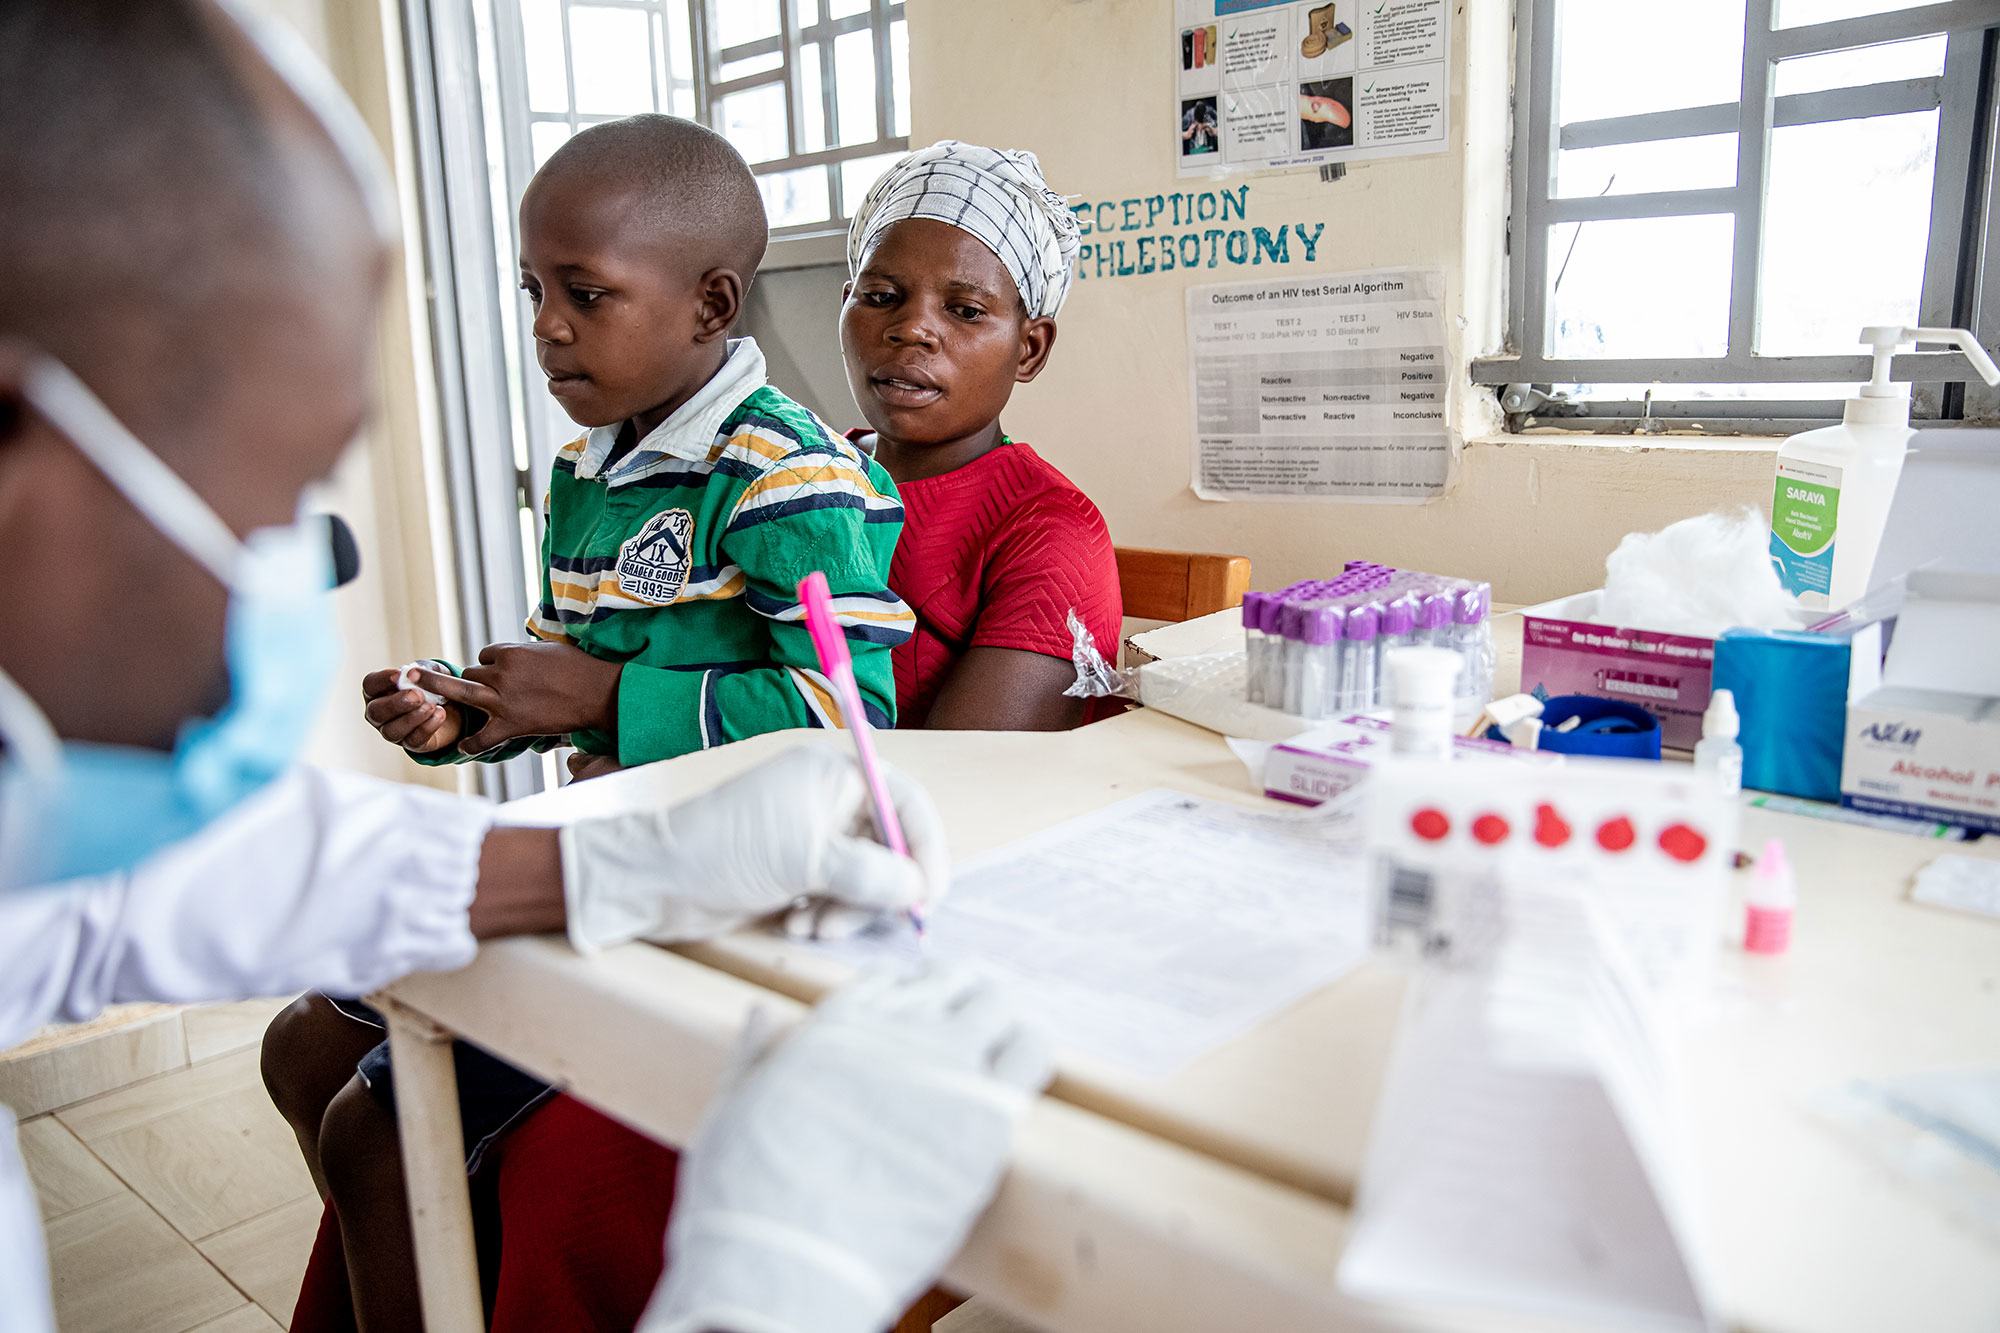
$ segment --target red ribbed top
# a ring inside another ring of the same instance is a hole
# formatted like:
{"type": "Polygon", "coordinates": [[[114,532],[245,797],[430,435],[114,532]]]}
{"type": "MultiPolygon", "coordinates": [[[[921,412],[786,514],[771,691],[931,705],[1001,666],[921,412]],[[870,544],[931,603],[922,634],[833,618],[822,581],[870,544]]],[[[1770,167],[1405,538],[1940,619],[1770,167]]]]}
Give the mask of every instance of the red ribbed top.
{"type": "Polygon", "coordinates": [[[971,463],[943,476],[896,484],[906,512],[905,528],[892,560],[889,585],[914,610],[918,624],[911,639],[894,649],[899,727],[922,727],[953,664],[972,646],[1019,649],[1070,660],[1073,648],[1066,615],[1073,607],[1090,629],[1102,654],[1115,663],[1122,627],[1121,601],[1112,543],[1103,517],[1087,496],[1025,443],[1007,441],[971,463]]]}

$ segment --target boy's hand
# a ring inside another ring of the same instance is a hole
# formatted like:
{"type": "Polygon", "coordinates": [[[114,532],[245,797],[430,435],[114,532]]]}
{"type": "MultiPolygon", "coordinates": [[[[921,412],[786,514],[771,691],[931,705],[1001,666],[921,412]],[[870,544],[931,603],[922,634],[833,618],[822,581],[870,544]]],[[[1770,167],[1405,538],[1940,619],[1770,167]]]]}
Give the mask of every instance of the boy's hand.
{"type": "Polygon", "coordinates": [[[614,756],[590,754],[579,751],[571,754],[568,760],[568,768],[572,782],[581,781],[618,771],[622,768],[614,756]]]}
{"type": "MultiPolygon", "coordinates": [[[[455,705],[430,703],[418,688],[398,688],[399,667],[369,673],[361,682],[366,702],[364,717],[386,740],[414,753],[431,753],[445,748],[458,740],[463,726],[463,712],[455,705]]],[[[425,671],[422,676],[432,679],[442,674],[425,671]]]]}
{"type": "Polygon", "coordinates": [[[611,731],[615,725],[616,697],[623,664],[605,661],[564,643],[491,644],[479,653],[479,665],[465,669],[462,679],[425,672],[422,683],[449,701],[487,715],[484,726],[459,744],[463,754],[477,755],[510,740],[564,735],[581,730],[611,731]]]}

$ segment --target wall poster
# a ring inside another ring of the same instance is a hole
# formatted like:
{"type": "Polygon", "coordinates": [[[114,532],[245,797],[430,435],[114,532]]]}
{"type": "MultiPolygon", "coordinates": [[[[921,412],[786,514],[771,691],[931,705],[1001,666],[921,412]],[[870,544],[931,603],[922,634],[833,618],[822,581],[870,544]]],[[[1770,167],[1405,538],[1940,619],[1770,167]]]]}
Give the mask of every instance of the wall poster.
{"type": "Polygon", "coordinates": [[[1447,137],[1449,6],[1444,0],[1175,0],[1176,158],[1180,176],[1334,163],[1443,151],[1447,137]]]}
{"type": "Polygon", "coordinates": [[[1435,270],[1393,270],[1366,273],[1324,274],[1192,287],[1186,294],[1191,381],[1195,415],[1193,489],[1203,500],[1310,499],[1418,503],[1444,491],[1452,455],[1447,424],[1448,386],[1443,274],[1435,270]]]}

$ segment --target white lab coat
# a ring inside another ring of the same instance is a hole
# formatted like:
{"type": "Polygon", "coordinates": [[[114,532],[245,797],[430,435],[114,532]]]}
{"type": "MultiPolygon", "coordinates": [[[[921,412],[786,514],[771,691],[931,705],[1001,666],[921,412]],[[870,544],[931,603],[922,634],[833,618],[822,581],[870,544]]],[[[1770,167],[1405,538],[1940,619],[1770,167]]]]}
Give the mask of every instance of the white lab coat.
{"type": "MultiPolygon", "coordinates": [[[[0,893],[0,1050],[15,1044],[44,1023],[87,1020],[108,1005],[130,1001],[191,1002],[284,994],[312,988],[362,994],[410,972],[462,967],[475,953],[468,919],[481,844],[494,816],[487,804],[405,785],[303,768],[203,834],[148,861],[132,873],[58,887],[0,893]]],[[[0,1329],[33,1333],[52,1328],[38,1208],[20,1158],[12,1113],[0,1107],[0,1329]]]]}

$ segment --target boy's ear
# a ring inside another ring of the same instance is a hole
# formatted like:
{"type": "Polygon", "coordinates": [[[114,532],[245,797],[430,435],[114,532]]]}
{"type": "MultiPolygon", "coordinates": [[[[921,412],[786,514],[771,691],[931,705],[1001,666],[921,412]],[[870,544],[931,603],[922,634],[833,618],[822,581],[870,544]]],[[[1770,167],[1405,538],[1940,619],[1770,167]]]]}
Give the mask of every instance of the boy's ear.
{"type": "Polygon", "coordinates": [[[854,285],[852,281],[848,281],[843,284],[841,300],[844,305],[851,297],[854,285]]]}
{"type": "Polygon", "coordinates": [[[1038,376],[1046,363],[1056,340],[1057,327],[1053,318],[1037,317],[1026,321],[1023,326],[1020,343],[1020,356],[1017,363],[1016,380],[1020,383],[1028,383],[1038,376]]]}
{"type": "Polygon", "coordinates": [[[695,342],[705,343],[726,335],[742,313],[746,284],[738,272],[725,268],[716,268],[704,273],[699,281],[700,304],[695,342]]]}

